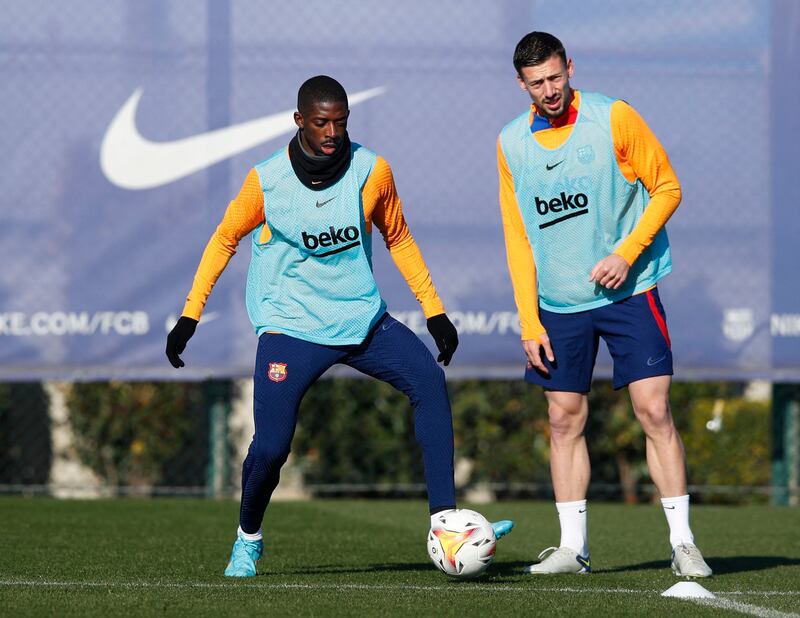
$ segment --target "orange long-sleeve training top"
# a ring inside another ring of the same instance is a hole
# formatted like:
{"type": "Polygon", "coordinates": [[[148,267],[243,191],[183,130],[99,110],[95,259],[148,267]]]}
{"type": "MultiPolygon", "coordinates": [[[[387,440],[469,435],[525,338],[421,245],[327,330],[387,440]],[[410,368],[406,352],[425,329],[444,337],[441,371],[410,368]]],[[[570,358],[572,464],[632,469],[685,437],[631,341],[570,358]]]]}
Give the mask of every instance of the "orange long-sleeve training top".
{"type": "MultiPolygon", "coordinates": [[[[650,201],[637,225],[614,252],[631,265],[652,242],[655,236],[677,208],[681,200],[681,188],[664,148],[639,114],[626,102],[618,100],[612,104],[610,120],[612,137],[617,162],[622,173],[629,182],[641,181],[650,195],[650,201]]],[[[497,149],[499,180],[499,197],[504,230],[508,264],[520,319],[523,340],[537,340],[545,330],[539,318],[537,284],[535,258],[526,232],[514,189],[514,181],[498,140],[497,149]]],[[[568,112],[545,128],[532,133],[532,137],[545,148],[554,149],[563,144],[571,134],[580,107],[580,92],[573,89],[573,97],[568,112]]],[[[536,109],[532,104],[530,123],[534,120],[536,109]]]]}
{"type": "MultiPolygon", "coordinates": [[[[378,156],[372,171],[362,189],[362,203],[368,234],[373,223],[378,227],[397,267],[421,305],[426,318],[444,313],[444,307],[436,291],[421,253],[405,221],[390,166],[382,157],[378,156]]],[[[221,222],[211,237],[204,251],[183,310],[182,315],[199,320],[214,285],[234,254],[241,239],[263,222],[260,242],[267,242],[271,236],[268,218],[269,204],[265,216],[264,198],[256,170],[251,168],[235,200],[231,201],[221,222]]]]}

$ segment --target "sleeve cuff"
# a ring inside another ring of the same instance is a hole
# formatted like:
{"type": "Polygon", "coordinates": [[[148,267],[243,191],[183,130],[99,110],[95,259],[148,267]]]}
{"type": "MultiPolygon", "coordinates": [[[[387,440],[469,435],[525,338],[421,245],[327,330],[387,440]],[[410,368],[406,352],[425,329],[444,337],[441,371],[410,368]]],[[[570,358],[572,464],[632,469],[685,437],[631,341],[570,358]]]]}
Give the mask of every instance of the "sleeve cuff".
{"type": "Polygon", "coordinates": [[[441,300],[437,297],[426,301],[421,304],[422,308],[424,314],[426,319],[441,314],[445,313],[444,305],[441,300]]]}
{"type": "Polygon", "coordinates": [[[523,325],[521,329],[521,340],[535,340],[539,343],[541,335],[545,333],[546,330],[541,323],[537,321],[536,323],[523,325]]]}
{"type": "Polygon", "coordinates": [[[204,307],[204,305],[200,303],[195,301],[187,300],[185,304],[181,315],[199,321],[204,307]]]}
{"type": "Polygon", "coordinates": [[[628,266],[632,266],[642,251],[637,251],[635,246],[629,246],[623,243],[613,253],[623,258],[628,265],[628,266]]]}

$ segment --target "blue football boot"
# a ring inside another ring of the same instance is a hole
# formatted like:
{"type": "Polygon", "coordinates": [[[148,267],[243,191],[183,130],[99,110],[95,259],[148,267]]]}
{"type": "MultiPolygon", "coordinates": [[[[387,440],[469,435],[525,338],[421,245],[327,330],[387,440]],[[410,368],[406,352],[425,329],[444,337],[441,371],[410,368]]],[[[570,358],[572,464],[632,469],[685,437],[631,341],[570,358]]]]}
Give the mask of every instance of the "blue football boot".
{"type": "Polygon", "coordinates": [[[499,520],[501,521],[492,522],[491,525],[497,540],[505,536],[511,532],[514,526],[514,522],[510,520],[499,520]]]}
{"type": "Polygon", "coordinates": [[[263,551],[263,543],[261,540],[255,541],[249,541],[239,537],[234,542],[229,562],[225,570],[224,575],[230,577],[252,577],[257,575],[256,562],[261,558],[263,551]]]}

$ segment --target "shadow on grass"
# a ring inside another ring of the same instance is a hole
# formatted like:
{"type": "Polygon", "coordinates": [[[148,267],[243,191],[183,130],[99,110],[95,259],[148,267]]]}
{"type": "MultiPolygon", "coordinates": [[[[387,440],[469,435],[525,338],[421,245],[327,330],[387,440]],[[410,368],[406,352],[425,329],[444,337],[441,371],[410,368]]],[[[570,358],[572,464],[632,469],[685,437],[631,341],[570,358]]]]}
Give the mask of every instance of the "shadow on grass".
{"type": "MultiPolygon", "coordinates": [[[[438,569],[430,562],[421,562],[419,563],[386,563],[367,565],[360,567],[349,565],[327,565],[296,568],[290,571],[281,571],[279,575],[311,575],[398,572],[418,572],[427,574],[438,569]]],[[[455,584],[464,583],[501,583],[508,581],[506,577],[512,575],[521,575],[523,566],[529,565],[527,561],[517,563],[505,563],[501,565],[493,564],[487,572],[477,578],[463,579],[445,576],[445,581],[451,582],[455,584]]],[[[258,575],[272,575],[272,573],[265,572],[258,575]]]]}
{"type": "MultiPolygon", "coordinates": [[[[793,566],[800,565],[800,559],[777,556],[734,556],[730,557],[707,557],[707,562],[716,575],[765,570],[783,566],[793,566]]],[[[609,573],[660,569],[669,568],[670,564],[669,560],[659,560],[611,568],[600,568],[595,571],[599,573],[609,573]]]]}
{"type": "Polygon", "coordinates": [[[414,571],[427,572],[436,567],[431,563],[383,563],[381,564],[367,565],[359,567],[351,565],[327,565],[311,566],[299,568],[289,571],[282,571],[280,575],[285,575],[289,574],[298,575],[334,574],[353,573],[397,572],[410,572],[414,571]]]}
{"type": "MultiPolygon", "coordinates": [[[[435,568],[430,562],[417,563],[384,563],[361,566],[345,565],[323,565],[298,568],[288,571],[280,571],[280,575],[322,575],[393,572],[413,572],[428,573],[435,568]]],[[[707,560],[716,575],[765,570],[785,566],[800,566],[800,559],[775,556],[736,556],[734,557],[712,557],[707,560]]],[[[513,561],[493,564],[486,574],[474,579],[462,579],[446,577],[446,581],[457,583],[500,583],[518,581],[518,576],[525,574],[523,570],[531,561],[513,561]]],[[[654,570],[666,570],[670,568],[670,560],[657,560],[610,568],[597,568],[592,572],[596,574],[654,570]]],[[[262,572],[259,576],[278,575],[278,573],[262,572]]]]}

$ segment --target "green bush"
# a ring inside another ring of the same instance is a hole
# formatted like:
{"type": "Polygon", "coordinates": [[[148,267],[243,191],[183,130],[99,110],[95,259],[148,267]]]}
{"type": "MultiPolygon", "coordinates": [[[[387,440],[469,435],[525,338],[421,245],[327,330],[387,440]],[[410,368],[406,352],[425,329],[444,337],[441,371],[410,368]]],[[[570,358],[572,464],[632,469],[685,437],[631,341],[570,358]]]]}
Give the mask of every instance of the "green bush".
{"type": "MultiPolygon", "coordinates": [[[[293,447],[307,483],[399,484],[424,482],[422,457],[413,435],[413,414],[407,399],[387,384],[371,380],[336,380],[319,381],[309,392],[302,404],[298,429],[293,447]]],[[[453,415],[457,459],[470,463],[466,486],[484,483],[549,484],[549,427],[544,393],[520,381],[486,381],[470,380],[449,383],[453,415]]],[[[690,483],[706,485],[766,485],[769,481],[769,404],[745,401],[739,396],[743,389],[741,384],[709,383],[674,383],[671,398],[674,418],[686,446],[690,483]],[[727,400],[722,432],[713,433],[704,426],[711,417],[711,404],[717,397],[727,400]]],[[[647,469],[644,434],[633,413],[627,390],[615,391],[607,380],[594,383],[590,397],[590,412],[586,433],[592,464],[592,484],[598,497],[622,497],[630,503],[651,497],[644,486],[651,483],[647,469]]],[[[514,495],[514,491],[503,491],[498,496],[514,495]]],[[[738,497],[727,495],[723,499],[735,501],[738,497]]]]}
{"type": "Polygon", "coordinates": [[[471,380],[451,383],[450,388],[453,413],[457,457],[466,458],[472,465],[469,483],[549,483],[549,430],[546,402],[542,394],[521,381],[481,381],[471,380]]]}
{"type": "MultiPolygon", "coordinates": [[[[110,382],[71,385],[67,398],[79,456],[111,486],[203,485],[208,453],[208,402],[230,399],[230,383],[220,381],[213,390],[202,384],[110,382]],[[192,470],[192,479],[178,477],[185,470],[192,470]]],[[[303,400],[292,452],[307,485],[403,485],[424,483],[422,455],[414,435],[413,412],[407,398],[387,384],[375,380],[339,379],[316,382],[303,400]]],[[[537,484],[549,488],[549,427],[544,394],[519,380],[496,381],[467,380],[450,383],[457,458],[469,471],[459,479],[468,487],[484,484],[537,484]]],[[[701,485],[746,486],[768,485],[770,470],[769,404],[741,399],[742,385],[718,383],[674,383],[671,398],[674,418],[686,446],[690,484],[701,485]],[[725,400],[721,432],[713,432],[706,428],[715,400],[725,400]]],[[[592,492],[599,497],[622,497],[631,502],[649,497],[644,434],[634,416],[626,390],[614,391],[608,381],[595,382],[590,397],[590,413],[586,433],[592,464],[592,492]],[[597,493],[606,486],[615,488],[611,493],[597,493]]],[[[737,500],[739,496],[720,494],[725,501],[737,500]]],[[[497,493],[500,498],[516,494],[511,490],[497,493]]],[[[0,404],[0,421],[6,413],[0,404]]]]}
{"type": "Polygon", "coordinates": [[[104,382],[100,383],[76,383],[70,387],[67,397],[76,448],[81,460],[111,487],[130,486],[147,488],[157,483],[162,475],[164,463],[179,452],[190,427],[192,385],[179,383],[125,382],[104,382]]]}
{"type": "MultiPolygon", "coordinates": [[[[693,485],[752,486],[769,484],[769,416],[769,403],[743,400],[744,383],[707,382],[703,383],[672,383],[670,402],[675,425],[683,440],[686,453],[689,483],[693,485]],[[716,399],[725,402],[723,427],[720,432],[712,432],[705,426],[712,416],[713,403],[716,399]],[[749,458],[744,454],[752,452],[753,456],[749,458]]],[[[624,499],[629,503],[647,498],[642,485],[652,483],[647,469],[644,433],[634,415],[627,390],[614,391],[609,382],[595,382],[590,395],[590,416],[587,425],[587,438],[592,459],[592,483],[619,483],[624,499]]],[[[730,494],[714,494],[717,501],[739,501],[739,496],[735,492],[730,494]]]]}
{"type": "MultiPolygon", "coordinates": [[[[758,402],[735,398],[724,400],[721,418],[721,428],[717,431],[710,431],[705,424],[713,418],[714,399],[698,399],[691,406],[691,413],[688,420],[688,427],[683,436],[690,482],[692,484],[733,487],[765,486],[770,484],[771,439],[770,434],[770,403],[758,402]]],[[[724,494],[710,496],[712,501],[729,501],[740,496],[736,492],[732,497],[724,494]]]]}
{"type": "MultiPolygon", "coordinates": [[[[311,388],[302,403],[293,449],[307,484],[400,484],[424,482],[422,454],[414,436],[413,411],[406,397],[379,380],[321,380],[311,388]]],[[[549,481],[547,417],[543,399],[519,381],[466,381],[450,384],[457,458],[468,460],[472,466],[468,484],[484,482],[545,482],[549,481]]]]}
{"type": "Polygon", "coordinates": [[[52,462],[52,452],[50,436],[49,397],[40,383],[2,383],[0,387],[0,484],[13,484],[42,485],[47,483],[52,462]]]}
{"type": "Polygon", "coordinates": [[[415,440],[413,428],[413,413],[406,397],[385,383],[374,380],[335,379],[318,381],[307,393],[300,408],[298,427],[293,443],[293,448],[307,484],[351,483],[356,484],[389,483],[393,484],[422,483],[424,479],[421,451],[415,440]]]}
{"type": "Polygon", "coordinates": [[[592,390],[589,396],[589,415],[586,428],[587,445],[589,449],[592,466],[592,485],[602,489],[597,492],[600,497],[610,497],[617,498],[619,493],[626,503],[634,503],[642,500],[641,483],[648,478],[645,456],[645,436],[640,424],[635,417],[628,393],[626,389],[614,390],[610,381],[597,381],[592,386],[592,390]],[[619,491],[609,491],[608,486],[619,486],[619,491]]]}

